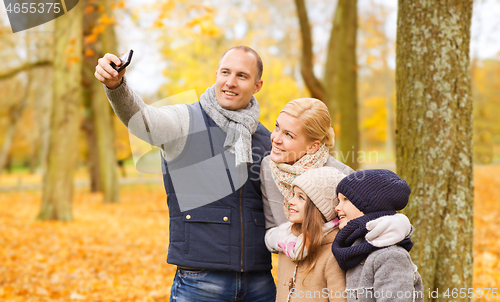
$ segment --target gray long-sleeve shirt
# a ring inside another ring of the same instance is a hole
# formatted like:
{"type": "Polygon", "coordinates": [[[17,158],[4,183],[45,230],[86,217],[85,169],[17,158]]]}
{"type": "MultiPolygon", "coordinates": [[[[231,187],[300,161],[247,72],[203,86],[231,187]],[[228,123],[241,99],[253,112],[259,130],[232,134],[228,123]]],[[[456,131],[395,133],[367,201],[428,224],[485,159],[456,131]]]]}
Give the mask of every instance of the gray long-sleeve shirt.
{"type": "Polygon", "coordinates": [[[106,94],[115,113],[133,135],[151,144],[162,148],[164,157],[168,160],[176,158],[182,151],[185,145],[188,134],[190,121],[188,107],[182,104],[158,107],[145,104],[139,95],[132,90],[127,84],[125,76],[121,85],[115,89],[110,89],[104,85],[106,94]]]}

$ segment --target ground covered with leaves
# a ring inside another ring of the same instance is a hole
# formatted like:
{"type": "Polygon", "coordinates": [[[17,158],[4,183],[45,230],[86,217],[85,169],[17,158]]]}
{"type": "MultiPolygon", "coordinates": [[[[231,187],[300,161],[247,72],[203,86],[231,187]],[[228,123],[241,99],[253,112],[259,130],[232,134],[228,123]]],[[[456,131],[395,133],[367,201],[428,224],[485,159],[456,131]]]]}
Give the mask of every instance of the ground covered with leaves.
{"type": "Polygon", "coordinates": [[[483,166],[475,166],[474,180],[475,188],[474,215],[474,275],[473,284],[474,288],[496,288],[496,292],[499,294],[497,298],[491,298],[491,292],[489,298],[475,299],[475,301],[500,301],[500,172],[500,165],[487,165],[483,166]]]}
{"type": "MultiPolygon", "coordinates": [[[[86,189],[78,189],[75,194],[74,211],[75,221],[70,223],[56,222],[39,222],[35,220],[41,201],[41,191],[32,191],[0,193],[0,301],[168,301],[171,285],[176,268],[166,263],[168,235],[168,212],[164,190],[161,184],[123,185],[121,192],[121,200],[119,204],[105,205],[100,194],[89,194],[86,189]]],[[[475,203],[474,222],[475,228],[474,241],[474,288],[489,288],[500,287],[500,219],[500,164],[475,167],[475,203]]],[[[498,299],[475,299],[479,301],[493,301],[498,299]]]]}
{"type": "Polygon", "coordinates": [[[121,204],[102,204],[102,197],[98,194],[89,194],[82,190],[76,192],[74,207],[75,221],[71,223],[34,221],[40,206],[41,192],[30,192],[2,193],[0,200],[0,301],[166,301],[169,294],[169,289],[175,270],[174,266],[166,264],[168,233],[168,215],[164,190],[159,184],[150,185],[145,184],[122,187],[121,204]]]}

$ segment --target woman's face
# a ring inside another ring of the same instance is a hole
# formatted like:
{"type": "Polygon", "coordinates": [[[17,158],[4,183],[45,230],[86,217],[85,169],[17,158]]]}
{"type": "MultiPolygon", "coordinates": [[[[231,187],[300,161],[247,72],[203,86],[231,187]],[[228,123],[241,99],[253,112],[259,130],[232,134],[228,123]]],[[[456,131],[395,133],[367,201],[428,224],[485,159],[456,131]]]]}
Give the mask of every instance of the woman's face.
{"type": "Polygon", "coordinates": [[[271,135],[272,149],[270,156],[272,162],[293,164],[303,156],[308,153],[311,154],[317,151],[320,145],[320,141],[310,141],[305,135],[302,130],[301,124],[297,118],[293,117],[286,113],[282,112],[279,115],[276,121],[274,130],[271,135]]]}

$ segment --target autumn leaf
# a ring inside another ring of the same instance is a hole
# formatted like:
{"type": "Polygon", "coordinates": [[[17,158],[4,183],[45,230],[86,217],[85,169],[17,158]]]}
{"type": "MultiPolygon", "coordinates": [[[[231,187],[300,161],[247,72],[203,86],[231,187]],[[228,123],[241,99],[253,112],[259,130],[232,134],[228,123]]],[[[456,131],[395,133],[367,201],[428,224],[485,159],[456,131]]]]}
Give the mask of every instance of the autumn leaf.
{"type": "Polygon", "coordinates": [[[85,6],[84,14],[89,14],[93,12],[94,12],[94,7],[90,5],[89,4],[86,8],[85,6]]]}
{"type": "Polygon", "coordinates": [[[88,57],[91,57],[95,55],[95,52],[91,49],[86,49],[84,55],[88,57]]]}

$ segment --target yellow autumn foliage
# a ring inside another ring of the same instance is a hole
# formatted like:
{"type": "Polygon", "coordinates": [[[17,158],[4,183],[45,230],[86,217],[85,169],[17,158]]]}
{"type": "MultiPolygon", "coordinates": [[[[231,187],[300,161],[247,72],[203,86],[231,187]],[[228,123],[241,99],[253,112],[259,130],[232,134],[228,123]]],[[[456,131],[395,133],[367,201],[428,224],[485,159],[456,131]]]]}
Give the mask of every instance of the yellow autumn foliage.
{"type": "Polygon", "coordinates": [[[387,108],[385,105],[386,101],[384,97],[373,97],[365,101],[364,105],[363,110],[365,117],[362,122],[362,126],[361,128],[365,137],[365,141],[372,146],[385,141],[387,137],[386,128],[387,130],[387,108]]]}

